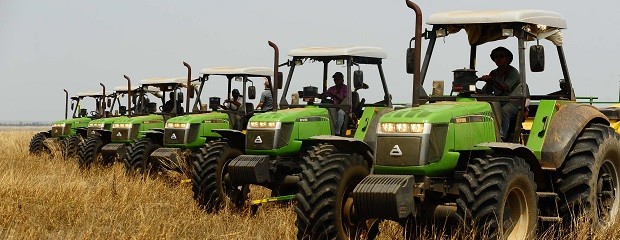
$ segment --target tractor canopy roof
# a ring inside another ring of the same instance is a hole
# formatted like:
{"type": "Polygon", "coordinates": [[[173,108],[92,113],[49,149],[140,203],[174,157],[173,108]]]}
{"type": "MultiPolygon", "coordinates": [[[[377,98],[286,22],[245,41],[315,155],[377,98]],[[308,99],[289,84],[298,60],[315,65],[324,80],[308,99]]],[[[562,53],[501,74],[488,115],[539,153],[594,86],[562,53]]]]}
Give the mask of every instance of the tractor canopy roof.
{"type": "Polygon", "coordinates": [[[381,59],[386,59],[387,57],[385,50],[377,47],[361,46],[356,46],[352,47],[312,47],[293,49],[290,51],[288,55],[294,57],[308,57],[312,58],[319,57],[335,57],[350,56],[370,58],[381,59]]]}
{"type": "MultiPolygon", "coordinates": [[[[128,92],[128,86],[126,85],[120,85],[122,86],[118,86],[113,89],[116,92],[124,93],[128,92]]],[[[138,91],[140,88],[140,86],[137,86],[132,88],[132,91],[138,91]]]]}
{"type": "Polygon", "coordinates": [[[557,12],[538,10],[496,10],[492,11],[459,11],[436,13],[429,16],[426,24],[433,25],[437,28],[443,28],[450,33],[455,33],[464,28],[467,33],[470,45],[479,45],[488,42],[504,39],[508,37],[502,30],[505,29],[511,29],[515,27],[519,27],[529,33],[528,40],[541,39],[548,39],[558,46],[562,45],[562,35],[559,29],[564,29],[567,27],[565,19],[557,12]]]}
{"type": "Polygon", "coordinates": [[[273,69],[265,67],[213,67],[209,68],[204,68],[201,70],[201,74],[210,75],[243,75],[250,76],[267,77],[271,77],[273,74],[273,69]]]}
{"type": "Polygon", "coordinates": [[[179,84],[183,86],[185,86],[187,81],[187,77],[178,77],[176,78],[152,78],[144,79],[140,81],[140,84],[145,85],[154,85],[152,86],[159,85],[164,85],[179,84]]]}
{"type": "Polygon", "coordinates": [[[92,91],[94,92],[78,92],[75,96],[75,98],[92,97],[99,97],[103,96],[103,94],[102,92],[98,92],[92,91]]]}

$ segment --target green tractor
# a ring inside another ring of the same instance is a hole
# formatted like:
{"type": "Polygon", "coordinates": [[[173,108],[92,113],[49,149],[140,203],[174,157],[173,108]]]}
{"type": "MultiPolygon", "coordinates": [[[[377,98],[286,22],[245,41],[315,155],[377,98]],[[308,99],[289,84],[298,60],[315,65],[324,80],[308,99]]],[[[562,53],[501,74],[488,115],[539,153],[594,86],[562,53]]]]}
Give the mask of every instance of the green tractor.
{"type": "MultiPolygon", "coordinates": [[[[159,170],[170,170],[181,173],[187,177],[191,177],[192,164],[195,159],[203,156],[205,144],[213,145],[222,142],[226,142],[234,148],[243,151],[243,144],[248,121],[254,114],[254,105],[247,100],[255,99],[256,91],[252,80],[262,82],[264,77],[271,83],[273,75],[278,73],[274,69],[263,67],[247,67],[243,68],[231,67],[215,67],[201,69],[200,82],[219,81],[217,76],[223,77],[227,82],[226,96],[231,96],[235,84],[240,86],[243,91],[240,96],[241,100],[238,107],[231,102],[226,101],[222,107],[220,97],[209,97],[209,111],[199,111],[198,106],[194,106],[192,114],[172,118],[168,120],[164,132],[156,138],[163,139],[162,146],[151,153],[146,151],[145,154],[150,154],[150,166],[159,170]],[[223,137],[219,134],[219,130],[226,130],[223,137]]],[[[277,47],[273,42],[268,43],[275,49],[276,61],[278,52],[277,47]]],[[[203,89],[197,93],[199,99],[203,89]]],[[[198,182],[194,181],[192,186],[196,187],[198,182]]]]}
{"type": "Polygon", "coordinates": [[[87,130],[89,122],[93,119],[103,118],[106,113],[105,100],[106,96],[101,92],[80,92],[71,98],[71,108],[73,112],[71,120],[67,118],[69,106],[69,96],[67,90],[63,89],[65,93],[65,119],[54,122],[51,130],[35,134],[32,138],[29,147],[30,154],[40,154],[44,152],[49,152],[53,145],[59,147],[65,157],[72,157],[76,155],[78,150],[78,144],[82,142],[87,135],[87,130]],[[96,109],[89,113],[87,109],[81,107],[86,99],[95,99],[96,109]]]}
{"type": "MultiPolygon", "coordinates": [[[[201,206],[208,210],[216,211],[226,205],[241,207],[246,203],[250,184],[262,186],[271,190],[271,198],[261,201],[284,201],[293,199],[297,190],[298,173],[302,170],[299,164],[303,162],[302,153],[307,151],[302,145],[302,141],[313,136],[324,135],[334,135],[338,132],[352,140],[366,138],[376,124],[372,124],[384,110],[392,107],[383,73],[382,62],[386,57],[385,51],[375,47],[317,47],[294,49],[289,54],[293,58],[286,63],[290,68],[279,106],[273,105],[278,110],[255,115],[249,121],[244,142],[234,141],[215,141],[207,144],[203,155],[195,161],[192,181],[198,185],[193,188],[195,198],[201,206]],[[303,87],[303,91],[296,92],[307,104],[293,101],[289,103],[286,98],[293,82],[294,71],[298,68],[303,72],[302,63],[320,62],[323,70],[320,77],[323,93],[327,90],[329,71],[339,67],[345,70],[344,77],[347,97],[341,100],[340,104],[328,103],[330,99],[326,98],[320,103],[314,100],[319,96],[317,87],[311,86],[303,87]],[[361,69],[376,67],[383,91],[382,101],[376,104],[363,104],[364,100],[360,100],[356,90],[369,87],[363,81],[363,73],[361,69]],[[346,112],[342,126],[336,126],[339,110],[346,112]],[[242,143],[246,144],[243,151],[239,149],[242,143]]],[[[231,130],[217,132],[226,138],[231,130]]],[[[277,96],[278,85],[272,88],[273,96],[277,96]]]]}
{"type": "Polygon", "coordinates": [[[137,139],[144,138],[148,131],[155,129],[159,129],[163,131],[165,120],[179,114],[183,111],[181,104],[183,97],[182,89],[186,86],[187,82],[186,78],[152,78],[141,80],[140,85],[139,92],[134,95],[137,103],[131,117],[117,120],[112,125],[111,137],[110,142],[104,145],[101,149],[101,158],[126,163],[125,157],[128,147],[137,139]],[[161,105],[157,108],[157,103],[150,100],[149,95],[155,98],[161,99],[161,105]]]}
{"type": "MultiPolygon", "coordinates": [[[[166,103],[160,107],[160,112],[134,117],[115,123],[112,133],[112,142],[103,147],[103,151],[112,153],[123,157],[124,166],[128,173],[137,172],[147,173],[153,170],[152,163],[148,160],[151,153],[162,146],[164,137],[164,130],[165,124],[169,119],[186,114],[182,106],[183,100],[187,101],[186,108],[189,109],[189,100],[193,98],[196,91],[201,92],[204,81],[201,79],[191,79],[191,67],[185,61],[184,64],[188,69],[188,78],[162,79],[147,79],[140,82],[143,87],[155,87],[162,91],[164,96],[169,92],[171,97],[170,102],[175,105],[166,103]],[[186,99],[183,98],[183,94],[181,90],[185,88],[187,92],[186,99]]],[[[201,105],[200,98],[196,98],[194,108],[201,105]]],[[[162,98],[162,104],[166,99],[162,98]]]]}
{"type": "Polygon", "coordinates": [[[233,138],[232,134],[227,136],[233,146],[243,150],[243,133],[246,129],[248,119],[254,114],[254,105],[246,100],[255,98],[256,93],[254,86],[247,86],[247,83],[252,83],[252,79],[262,81],[263,77],[271,78],[274,69],[262,67],[249,67],[245,68],[227,67],[202,68],[201,75],[205,82],[216,76],[224,76],[228,83],[228,87],[225,96],[230,96],[233,87],[232,83],[238,81],[242,83],[241,89],[245,89],[240,93],[244,99],[239,103],[243,104],[236,110],[231,110],[232,103],[228,102],[221,106],[221,97],[209,97],[209,104],[210,112],[185,115],[169,119],[162,136],[158,136],[158,139],[163,139],[162,146],[151,153],[145,152],[150,155],[150,162],[155,164],[151,166],[160,170],[170,170],[183,173],[187,177],[191,176],[191,166],[196,154],[200,154],[206,143],[213,141],[222,141],[222,136],[217,133],[220,129],[234,130],[235,136],[241,139],[233,138]]]}
{"type": "Polygon", "coordinates": [[[412,107],[387,112],[375,125],[376,139],[372,143],[339,139],[311,141],[301,176],[296,206],[298,239],[354,239],[364,236],[371,238],[376,236],[380,220],[391,220],[402,224],[408,237],[415,237],[438,212],[455,212],[451,216],[478,236],[487,233],[490,239],[533,239],[538,226],[562,222],[569,223],[581,214],[587,214],[596,228],[610,226],[616,219],[619,208],[620,144],[619,137],[609,125],[608,118],[592,106],[576,103],[563,49],[561,30],[566,28],[565,20],[558,13],[538,10],[508,11],[452,12],[432,14],[428,20],[433,30],[422,32],[422,12],[414,2],[406,1],[416,14],[415,48],[408,50],[408,71],[414,74],[412,107]],[[476,92],[476,51],[478,45],[504,39],[517,39],[520,86],[508,96],[491,96],[476,92]],[[426,97],[419,93],[437,40],[464,29],[470,44],[469,69],[455,71],[452,89],[455,95],[426,97]],[[544,49],[541,44],[546,39],[551,41],[557,50],[564,84],[559,91],[544,95],[528,95],[526,80],[526,42],[536,40],[529,50],[530,78],[544,70],[544,49]],[[511,101],[519,106],[517,117],[510,123],[511,135],[503,142],[499,135],[501,110],[497,105],[511,101]],[[531,131],[522,131],[521,124],[526,114],[534,119],[531,131]],[[420,61],[422,36],[429,40],[424,61],[420,61]]]}
{"type": "MultiPolygon", "coordinates": [[[[115,159],[113,154],[108,154],[105,159],[101,151],[103,146],[111,142],[112,136],[112,127],[114,123],[122,119],[126,119],[132,116],[132,94],[147,94],[149,89],[142,91],[140,86],[132,89],[129,77],[124,76],[128,82],[128,86],[119,86],[114,89],[114,95],[111,99],[114,101],[111,103],[112,109],[117,103],[119,107],[118,112],[111,117],[94,120],[89,123],[87,138],[79,145],[78,156],[78,163],[84,167],[89,167],[93,164],[97,164],[108,165],[113,163],[115,159]],[[121,98],[126,96],[128,101],[126,106],[122,106],[121,102],[121,98]]],[[[137,103],[133,113],[138,114],[142,112],[146,109],[141,103],[137,103]]],[[[151,94],[156,92],[152,91],[151,94]]]]}

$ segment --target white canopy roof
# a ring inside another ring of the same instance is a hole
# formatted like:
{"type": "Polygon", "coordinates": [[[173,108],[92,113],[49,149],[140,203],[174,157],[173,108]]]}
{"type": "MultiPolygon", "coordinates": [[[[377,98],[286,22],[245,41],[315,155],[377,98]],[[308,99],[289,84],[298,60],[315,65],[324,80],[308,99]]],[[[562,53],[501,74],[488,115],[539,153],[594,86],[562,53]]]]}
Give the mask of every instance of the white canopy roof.
{"type": "Polygon", "coordinates": [[[170,84],[182,84],[184,87],[187,81],[187,77],[178,77],[176,78],[152,78],[144,79],[140,81],[140,84],[145,85],[151,85],[170,84]]]}
{"type": "Polygon", "coordinates": [[[458,11],[437,13],[430,15],[426,23],[431,25],[456,24],[473,24],[496,23],[500,23],[517,22],[541,25],[563,29],[567,27],[565,19],[558,13],[549,11],[539,10],[509,10],[505,11],[499,10],[493,11],[458,11]]]}
{"type": "Polygon", "coordinates": [[[90,97],[101,96],[103,95],[102,92],[79,92],[74,96],[79,97],[90,97]]]}
{"type": "Polygon", "coordinates": [[[269,77],[273,75],[273,69],[265,67],[246,67],[242,68],[236,67],[213,67],[209,68],[203,68],[201,71],[202,74],[217,75],[247,75],[262,76],[269,77]]]}
{"type": "MultiPolygon", "coordinates": [[[[118,86],[113,89],[116,92],[127,92],[128,90],[128,86],[126,85],[120,85],[122,86],[118,86]]],[[[132,91],[135,91],[139,89],[140,87],[141,86],[137,86],[132,88],[132,91]]]]}
{"type": "Polygon", "coordinates": [[[299,57],[317,57],[340,56],[352,56],[387,59],[386,52],[382,49],[377,47],[359,46],[354,47],[313,47],[294,49],[289,52],[288,56],[299,57]]]}

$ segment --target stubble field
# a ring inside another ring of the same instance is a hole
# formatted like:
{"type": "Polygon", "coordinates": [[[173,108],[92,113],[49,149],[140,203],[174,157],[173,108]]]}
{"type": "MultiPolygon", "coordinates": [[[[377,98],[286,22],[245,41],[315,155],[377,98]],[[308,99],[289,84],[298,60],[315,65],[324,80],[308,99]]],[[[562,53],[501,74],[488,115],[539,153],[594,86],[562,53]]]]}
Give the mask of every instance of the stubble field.
{"type": "MultiPolygon", "coordinates": [[[[6,129],[0,133],[0,238],[5,239],[272,239],[296,239],[294,206],[290,205],[273,204],[261,207],[256,215],[251,215],[248,209],[238,211],[226,209],[218,214],[208,214],[199,209],[193,199],[190,184],[159,178],[147,178],[125,175],[121,165],[117,164],[109,168],[96,167],[86,171],[79,168],[75,159],[64,159],[58,154],[33,156],[28,153],[28,144],[35,130],[6,129]]],[[[569,230],[544,232],[539,239],[613,239],[620,236],[617,224],[607,229],[591,229],[585,224],[580,224],[569,230]]],[[[392,222],[382,223],[380,239],[399,239],[402,233],[398,225],[392,222]]],[[[471,233],[460,232],[455,235],[439,234],[424,234],[420,239],[470,239],[471,233]]],[[[251,199],[268,196],[268,191],[252,187],[251,199]]]]}

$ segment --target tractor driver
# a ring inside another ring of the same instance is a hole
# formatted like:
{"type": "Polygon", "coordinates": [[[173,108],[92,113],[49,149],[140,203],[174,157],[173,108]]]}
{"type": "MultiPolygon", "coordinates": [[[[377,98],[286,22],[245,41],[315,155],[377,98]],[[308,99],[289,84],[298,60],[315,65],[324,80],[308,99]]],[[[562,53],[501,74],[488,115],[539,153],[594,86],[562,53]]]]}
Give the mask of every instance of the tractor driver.
{"type": "MultiPolygon", "coordinates": [[[[319,98],[324,100],[328,97],[332,98],[333,104],[339,105],[348,95],[348,89],[344,82],[344,75],[340,72],[335,72],[333,76],[332,75],[335,85],[329,88],[326,92],[319,94],[319,98]]],[[[338,109],[338,115],[336,125],[336,135],[340,135],[340,132],[344,123],[345,111],[342,109],[338,109]]]]}
{"type": "MultiPolygon", "coordinates": [[[[493,49],[490,56],[497,66],[497,68],[493,70],[487,75],[480,77],[480,80],[487,82],[482,89],[482,92],[486,94],[498,96],[508,96],[518,87],[520,80],[520,76],[518,70],[510,65],[513,59],[512,53],[504,47],[498,47],[493,49]]],[[[502,140],[506,141],[511,120],[515,120],[518,112],[518,107],[516,103],[512,102],[500,102],[503,114],[500,132],[502,140]]]]}

